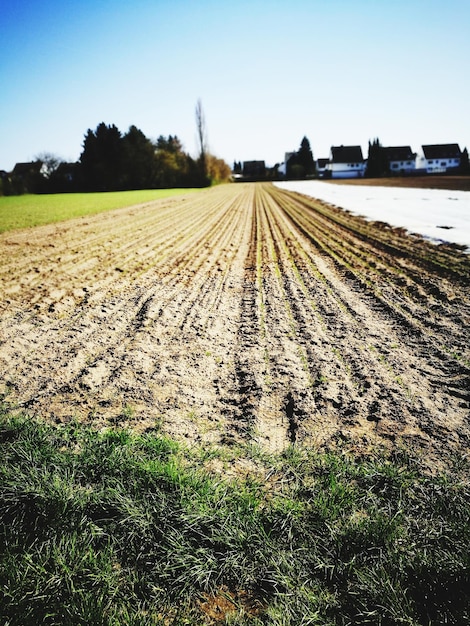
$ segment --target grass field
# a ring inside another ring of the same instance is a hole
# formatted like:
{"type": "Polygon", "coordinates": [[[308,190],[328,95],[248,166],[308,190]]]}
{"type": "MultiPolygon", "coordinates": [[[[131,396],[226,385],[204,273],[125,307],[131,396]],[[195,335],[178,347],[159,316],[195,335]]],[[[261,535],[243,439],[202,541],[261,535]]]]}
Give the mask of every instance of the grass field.
{"type": "Polygon", "coordinates": [[[193,192],[195,189],[163,189],[159,190],[144,190],[102,193],[49,194],[0,197],[0,233],[16,229],[32,227],[63,221],[69,219],[93,215],[105,211],[193,192]]]}
{"type": "Polygon", "coordinates": [[[258,474],[232,480],[201,470],[203,460],[217,451],[196,452],[181,447],[155,431],[139,435],[119,428],[102,432],[74,423],[60,427],[4,414],[0,418],[1,457],[0,516],[0,587],[4,596],[0,606],[0,622],[9,626],[64,625],[247,624],[287,626],[367,624],[394,625],[466,624],[470,618],[468,602],[470,526],[468,520],[469,487],[463,478],[469,468],[464,460],[449,474],[423,478],[420,467],[404,455],[363,460],[340,454],[319,454],[291,447],[277,455],[268,455],[255,447],[227,452],[218,460],[229,468],[236,457],[249,455],[258,467],[258,474]]]}

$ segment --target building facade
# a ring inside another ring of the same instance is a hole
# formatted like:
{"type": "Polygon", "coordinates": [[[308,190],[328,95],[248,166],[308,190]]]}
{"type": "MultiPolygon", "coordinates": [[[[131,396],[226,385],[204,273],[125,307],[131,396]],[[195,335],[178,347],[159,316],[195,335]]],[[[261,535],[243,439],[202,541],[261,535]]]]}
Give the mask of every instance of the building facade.
{"type": "Polygon", "coordinates": [[[458,144],[435,144],[431,145],[423,145],[422,148],[425,160],[426,173],[430,174],[445,173],[451,173],[459,169],[461,161],[461,152],[458,144]]]}
{"type": "Polygon", "coordinates": [[[357,178],[363,177],[365,172],[366,164],[363,157],[361,146],[331,146],[330,158],[325,167],[325,177],[334,179],[357,178]]]}

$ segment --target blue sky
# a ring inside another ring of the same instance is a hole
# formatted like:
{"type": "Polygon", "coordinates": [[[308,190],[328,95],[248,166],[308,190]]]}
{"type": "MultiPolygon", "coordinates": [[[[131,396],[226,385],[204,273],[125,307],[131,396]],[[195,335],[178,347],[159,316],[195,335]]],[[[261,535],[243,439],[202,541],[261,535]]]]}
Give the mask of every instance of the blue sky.
{"type": "Polygon", "coordinates": [[[234,160],[264,159],[269,164],[283,161],[284,153],[298,148],[303,135],[308,137],[315,157],[326,157],[332,144],[361,144],[366,156],[368,140],[378,137],[384,145],[411,145],[416,152],[423,143],[457,142],[470,150],[470,36],[470,0],[239,0],[235,2],[201,0],[0,0],[0,169],[11,170],[16,162],[30,160],[42,152],[50,152],[70,161],[78,160],[87,128],[95,129],[100,122],[115,124],[123,133],[133,123],[151,139],[176,133],[189,153],[197,154],[195,108],[198,98],[203,102],[210,151],[232,164],[234,160]]]}

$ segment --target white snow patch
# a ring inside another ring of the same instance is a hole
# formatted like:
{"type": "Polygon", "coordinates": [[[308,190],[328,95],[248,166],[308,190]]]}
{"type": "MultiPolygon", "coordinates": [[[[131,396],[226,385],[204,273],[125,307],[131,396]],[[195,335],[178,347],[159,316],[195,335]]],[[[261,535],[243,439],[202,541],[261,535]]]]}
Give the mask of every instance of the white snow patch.
{"type": "Polygon", "coordinates": [[[393,226],[406,228],[409,232],[419,234],[435,243],[454,243],[468,246],[466,252],[470,252],[470,192],[460,191],[412,188],[348,185],[340,185],[318,181],[287,181],[275,183],[278,187],[323,200],[371,220],[385,222],[393,226]]]}

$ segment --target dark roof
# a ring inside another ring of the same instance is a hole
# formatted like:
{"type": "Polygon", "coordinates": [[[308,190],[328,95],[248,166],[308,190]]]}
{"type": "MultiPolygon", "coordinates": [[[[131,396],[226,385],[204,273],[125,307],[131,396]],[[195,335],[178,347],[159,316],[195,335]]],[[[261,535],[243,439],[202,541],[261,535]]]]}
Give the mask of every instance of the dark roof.
{"type": "Polygon", "coordinates": [[[461,152],[458,144],[455,143],[451,144],[443,144],[423,145],[422,147],[424,155],[427,159],[457,158],[460,158],[461,152]]]}
{"type": "Polygon", "coordinates": [[[407,161],[415,159],[416,155],[417,154],[413,153],[410,146],[399,146],[395,147],[386,147],[384,148],[388,161],[407,161]]]}
{"type": "Polygon", "coordinates": [[[56,172],[56,173],[61,174],[65,174],[74,173],[78,168],[78,163],[74,162],[73,163],[61,162],[58,166],[56,172]]]}
{"type": "Polygon", "coordinates": [[[361,146],[331,146],[331,159],[333,163],[342,163],[359,162],[363,162],[363,156],[361,146]]]}
{"type": "Polygon", "coordinates": [[[12,173],[16,175],[26,175],[32,173],[39,173],[43,164],[41,161],[33,161],[35,162],[16,163],[12,173]]]}
{"type": "Polygon", "coordinates": [[[318,159],[317,160],[317,164],[319,168],[325,167],[329,160],[328,158],[320,158],[318,159]]]}

